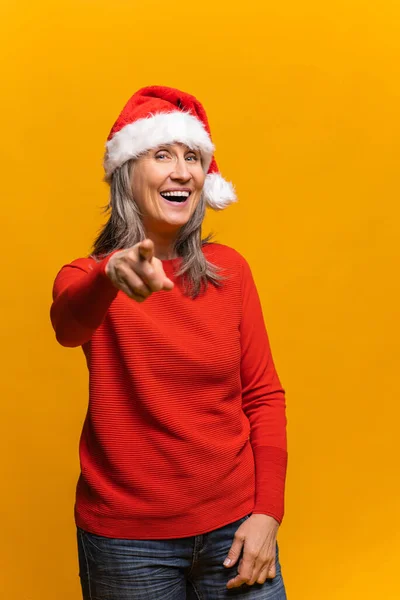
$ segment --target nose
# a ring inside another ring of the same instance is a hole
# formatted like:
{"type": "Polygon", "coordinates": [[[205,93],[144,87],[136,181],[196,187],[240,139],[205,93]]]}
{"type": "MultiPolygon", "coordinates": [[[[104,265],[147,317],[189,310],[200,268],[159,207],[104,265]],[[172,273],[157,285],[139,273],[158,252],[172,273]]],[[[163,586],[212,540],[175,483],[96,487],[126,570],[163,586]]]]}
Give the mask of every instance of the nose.
{"type": "Polygon", "coordinates": [[[182,181],[186,181],[191,180],[192,176],[187,163],[184,157],[178,157],[174,164],[174,167],[170,175],[171,179],[182,181]]]}

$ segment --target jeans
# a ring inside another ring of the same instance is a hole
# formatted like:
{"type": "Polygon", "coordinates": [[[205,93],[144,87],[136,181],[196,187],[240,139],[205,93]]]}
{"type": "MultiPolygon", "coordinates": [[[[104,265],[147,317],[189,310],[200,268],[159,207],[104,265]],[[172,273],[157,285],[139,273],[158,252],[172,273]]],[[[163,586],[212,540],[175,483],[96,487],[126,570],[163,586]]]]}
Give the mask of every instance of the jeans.
{"type": "Polygon", "coordinates": [[[78,527],[77,533],[79,564],[79,573],[84,600],[213,600],[234,597],[250,600],[287,600],[280,566],[278,545],[276,545],[276,576],[272,579],[267,579],[264,584],[244,585],[237,588],[226,589],[227,582],[236,576],[241,555],[233,567],[224,567],[223,563],[232,544],[234,535],[238,527],[251,515],[248,515],[232,523],[207,533],[190,537],[161,540],[128,540],[103,537],[85,531],[78,527]]]}

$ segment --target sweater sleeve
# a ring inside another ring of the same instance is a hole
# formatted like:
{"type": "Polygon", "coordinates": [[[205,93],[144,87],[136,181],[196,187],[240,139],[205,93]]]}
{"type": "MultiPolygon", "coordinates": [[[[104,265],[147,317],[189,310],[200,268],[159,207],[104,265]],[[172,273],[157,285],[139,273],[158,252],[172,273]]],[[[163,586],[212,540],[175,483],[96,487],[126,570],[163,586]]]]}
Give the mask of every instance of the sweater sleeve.
{"type": "Polygon", "coordinates": [[[284,495],[287,463],[286,412],[285,394],[277,374],[272,357],[268,336],[264,322],[261,304],[250,268],[247,262],[243,258],[242,267],[242,312],[240,329],[241,349],[241,366],[242,404],[243,410],[249,420],[251,429],[250,440],[253,450],[255,465],[255,504],[253,512],[271,515],[281,524],[284,512],[284,495]]]}
{"type": "Polygon", "coordinates": [[[61,345],[68,347],[74,347],[82,345],[90,340],[94,332],[102,322],[111,304],[118,292],[105,273],[105,269],[110,256],[97,263],[91,259],[79,259],[63,267],[59,272],[55,280],[53,288],[53,301],[50,312],[51,321],[58,341],[61,345]]]}

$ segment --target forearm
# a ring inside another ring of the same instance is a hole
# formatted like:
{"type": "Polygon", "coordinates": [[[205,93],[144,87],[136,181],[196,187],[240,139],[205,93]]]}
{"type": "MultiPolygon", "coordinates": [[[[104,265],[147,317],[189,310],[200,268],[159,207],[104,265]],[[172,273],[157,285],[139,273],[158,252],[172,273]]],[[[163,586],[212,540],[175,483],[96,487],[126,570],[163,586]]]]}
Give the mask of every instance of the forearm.
{"type": "Polygon", "coordinates": [[[105,274],[106,260],[97,263],[90,264],[87,272],[69,264],[61,270],[56,279],[53,290],[53,302],[50,313],[52,323],[57,339],[61,345],[69,347],[79,346],[89,341],[95,331],[103,321],[111,303],[117,295],[118,291],[105,274]]]}
{"type": "Polygon", "coordinates": [[[273,389],[268,392],[261,387],[257,390],[249,391],[244,400],[244,409],[250,423],[250,441],[253,450],[255,467],[255,506],[253,512],[267,514],[275,518],[280,524],[284,513],[284,497],[287,461],[286,410],[285,396],[276,375],[273,389]],[[260,392],[265,394],[258,396],[260,392]]]}
{"type": "Polygon", "coordinates": [[[258,446],[253,449],[255,468],[255,502],[253,514],[259,513],[269,515],[273,517],[281,524],[284,514],[284,501],[287,463],[287,452],[280,448],[265,446],[258,446]]]}

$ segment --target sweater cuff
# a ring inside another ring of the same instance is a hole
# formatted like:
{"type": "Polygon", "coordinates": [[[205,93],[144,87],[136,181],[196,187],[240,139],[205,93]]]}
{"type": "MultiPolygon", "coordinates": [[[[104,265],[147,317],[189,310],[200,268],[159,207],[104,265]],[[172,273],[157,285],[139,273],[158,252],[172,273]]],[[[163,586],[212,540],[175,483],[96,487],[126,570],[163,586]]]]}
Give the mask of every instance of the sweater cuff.
{"type": "Polygon", "coordinates": [[[284,512],[284,498],[287,462],[287,454],[286,450],[276,447],[268,446],[258,446],[253,448],[255,467],[255,503],[253,513],[267,514],[273,517],[281,524],[284,512]]]}
{"type": "Polygon", "coordinates": [[[113,253],[104,259],[90,267],[83,285],[81,280],[71,285],[68,289],[68,302],[70,310],[75,319],[89,328],[97,328],[104,317],[106,312],[118,293],[118,290],[112,283],[105,273],[105,267],[113,253]]]}

